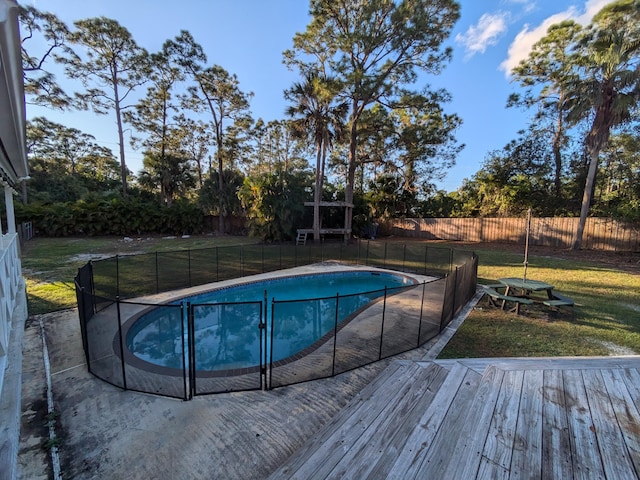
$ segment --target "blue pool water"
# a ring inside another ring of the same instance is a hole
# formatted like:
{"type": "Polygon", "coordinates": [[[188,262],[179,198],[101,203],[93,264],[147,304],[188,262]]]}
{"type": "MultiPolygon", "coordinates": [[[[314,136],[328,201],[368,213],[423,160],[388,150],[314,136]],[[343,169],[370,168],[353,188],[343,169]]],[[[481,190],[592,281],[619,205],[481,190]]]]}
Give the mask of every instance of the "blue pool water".
{"type": "Polygon", "coordinates": [[[194,355],[196,371],[214,371],[250,368],[260,365],[261,339],[259,325],[261,319],[267,323],[266,334],[267,342],[262,342],[263,356],[266,344],[268,361],[272,356],[274,362],[286,359],[305,350],[335,328],[359,310],[383,295],[385,287],[391,291],[414,284],[414,280],[402,275],[387,273],[350,271],[286,277],[228,287],[199,294],[174,302],[171,306],[155,308],[138,319],[126,334],[126,345],[130,352],[141,360],[163,367],[182,368],[182,349],[186,342],[183,332],[187,332],[186,320],[177,305],[188,300],[193,310],[194,355]],[[265,292],[267,300],[265,309],[265,292]]]}

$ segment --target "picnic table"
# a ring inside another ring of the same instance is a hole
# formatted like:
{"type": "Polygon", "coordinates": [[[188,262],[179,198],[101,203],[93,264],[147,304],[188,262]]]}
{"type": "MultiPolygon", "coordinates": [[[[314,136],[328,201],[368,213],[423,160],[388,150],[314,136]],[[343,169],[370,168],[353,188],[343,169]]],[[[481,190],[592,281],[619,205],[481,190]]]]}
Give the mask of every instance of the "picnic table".
{"type": "Polygon", "coordinates": [[[505,295],[509,296],[510,293],[515,295],[511,296],[520,296],[529,297],[534,292],[539,292],[546,291],[548,299],[553,299],[553,292],[554,286],[545,282],[520,278],[515,278],[512,277],[508,278],[504,278],[498,279],[498,282],[506,287],[505,295]]]}
{"type": "Polygon", "coordinates": [[[521,305],[529,305],[535,302],[543,304],[550,307],[573,306],[574,304],[573,300],[560,294],[554,290],[554,286],[545,282],[514,277],[498,279],[499,284],[489,285],[482,285],[491,303],[498,306],[504,310],[508,302],[514,303],[514,307],[510,311],[519,314],[521,305]],[[546,292],[546,298],[534,295],[534,292],[546,292]],[[504,293],[499,292],[504,288],[504,293]]]}

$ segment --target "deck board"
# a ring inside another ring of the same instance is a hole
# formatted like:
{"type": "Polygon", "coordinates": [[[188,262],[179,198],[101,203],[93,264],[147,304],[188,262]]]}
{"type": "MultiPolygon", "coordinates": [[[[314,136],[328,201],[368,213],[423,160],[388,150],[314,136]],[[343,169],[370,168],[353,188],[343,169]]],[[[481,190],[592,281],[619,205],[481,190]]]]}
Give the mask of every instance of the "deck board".
{"type": "Polygon", "coordinates": [[[300,456],[302,460],[289,468],[284,468],[281,473],[286,475],[295,473],[295,478],[327,478],[335,467],[365,433],[384,411],[386,407],[393,406],[399,402],[411,389],[412,384],[411,379],[420,369],[425,370],[416,364],[407,363],[399,368],[394,376],[390,377],[382,384],[390,394],[385,398],[377,396],[371,396],[365,401],[361,398],[347,411],[348,415],[342,415],[337,422],[332,422],[331,427],[323,430],[320,436],[308,443],[309,454],[300,456]]]}
{"type": "Polygon", "coordinates": [[[508,478],[512,455],[523,383],[524,373],[521,369],[505,372],[490,427],[482,456],[479,478],[508,478]]]}
{"type": "Polygon", "coordinates": [[[541,478],[542,470],[543,395],[543,370],[528,370],[523,372],[522,394],[518,411],[518,419],[514,441],[511,463],[510,478],[515,479],[520,479],[536,477],[541,478]]]}
{"type": "Polygon", "coordinates": [[[625,382],[629,393],[636,408],[640,411],[640,373],[637,368],[630,368],[624,370],[625,382]]]}
{"type": "Polygon", "coordinates": [[[565,370],[563,373],[566,404],[569,422],[569,429],[572,451],[574,472],[575,478],[605,478],[600,457],[594,454],[598,451],[593,422],[581,370],[565,370]]]}
{"type": "Polygon", "coordinates": [[[349,428],[349,425],[357,421],[356,415],[361,405],[366,403],[382,385],[397,375],[409,375],[408,370],[412,367],[405,362],[394,362],[379,376],[370,384],[352,401],[334,417],[331,423],[311,437],[307,442],[290,457],[287,463],[279,468],[272,476],[274,478],[297,478],[295,475],[298,470],[304,467],[305,464],[314,461],[313,456],[317,451],[317,446],[328,444],[338,429],[349,428]]]}
{"type": "Polygon", "coordinates": [[[485,373],[469,411],[466,421],[458,438],[451,434],[451,440],[455,448],[451,449],[452,457],[458,460],[454,462],[450,462],[448,468],[442,478],[475,478],[481,461],[481,456],[487,436],[488,429],[493,417],[494,410],[504,375],[504,371],[490,366],[485,373]]]}
{"type": "MultiPolygon", "coordinates": [[[[460,432],[466,423],[466,412],[473,400],[482,379],[481,375],[472,370],[468,370],[461,384],[457,390],[450,406],[446,412],[439,429],[431,442],[429,437],[424,438],[424,443],[405,473],[403,464],[398,465],[398,469],[394,469],[391,477],[398,480],[411,479],[430,479],[443,478],[442,474],[451,458],[451,451],[455,447],[456,437],[456,432],[460,432]]],[[[415,434],[420,436],[419,428],[416,428],[415,434]]],[[[413,442],[418,442],[417,437],[413,442]]]]}
{"type": "Polygon", "coordinates": [[[510,359],[465,359],[429,362],[423,361],[398,366],[354,405],[350,406],[287,463],[277,470],[271,478],[337,478],[410,479],[435,478],[476,479],[574,478],[632,479],[640,476],[640,356],[610,358],[510,359]],[[430,370],[429,364],[439,366],[430,370]]]}
{"type": "MultiPolygon", "coordinates": [[[[597,370],[582,371],[586,392],[590,407],[593,428],[597,441],[599,452],[593,452],[599,454],[606,478],[625,478],[628,472],[634,470],[612,405],[610,395],[603,386],[604,382],[601,371],[597,370]]],[[[609,385],[613,388],[614,384],[609,385]]]]}
{"type": "Polygon", "coordinates": [[[397,406],[388,406],[379,418],[380,422],[375,422],[369,427],[373,430],[370,435],[361,437],[358,443],[351,448],[348,455],[344,456],[339,467],[333,471],[331,477],[336,479],[351,478],[386,478],[399,453],[403,449],[407,439],[407,431],[411,431],[419,420],[422,412],[426,410],[432,402],[449,372],[440,366],[427,370],[415,384],[416,388],[412,389],[397,406]]]}
{"type": "MultiPolygon", "coordinates": [[[[439,390],[431,403],[417,423],[416,427],[407,439],[403,449],[399,453],[394,465],[388,476],[389,479],[428,478],[424,473],[419,475],[420,468],[428,450],[434,443],[436,436],[443,426],[448,410],[452,407],[462,388],[464,388],[465,382],[471,387],[468,391],[469,399],[475,389],[472,384],[477,386],[479,382],[479,376],[457,362],[452,367],[447,379],[447,387],[439,390]],[[477,377],[475,383],[473,377],[477,377]]],[[[450,431],[450,426],[444,426],[443,430],[445,435],[450,431]]]]}
{"type": "Polygon", "coordinates": [[[542,455],[542,478],[573,478],[573,457],[569,432],[568,420],[564,390],[564,382],[562,370],[543,371],[543,426],[542,430],[543,434],[542,442],[543,446],[542,455]]]}
{"type": "Polygon", "coordinates": [[[604,370],[602,373],[603,380],[612,404],[615,415],[615,420],[620,427],[621,433],[631,461],[633,465],[636,475],[640,475],[640,413],[636,407],[631,396],[626,382],[625,371],[617,370],[604,370]]]}

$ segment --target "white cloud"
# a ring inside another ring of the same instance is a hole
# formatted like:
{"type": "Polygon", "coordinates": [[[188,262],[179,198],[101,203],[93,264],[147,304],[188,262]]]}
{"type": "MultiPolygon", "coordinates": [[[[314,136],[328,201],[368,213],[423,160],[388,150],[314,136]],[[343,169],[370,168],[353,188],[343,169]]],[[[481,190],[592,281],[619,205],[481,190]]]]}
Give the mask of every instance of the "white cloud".
{"type": "Polygon", "coordinates": [[[509,14],[504,12],[493,14],[483,14],[476,25],[471,25],[465,33],[456,35],[455,41],[463,45],[465,49],[465,59],[468,59],[477,53],[484,53],[488,47],[496,44],[499,38],[507,29],[507,21],[509,14]]]}
{"type": "Polygon", "coordinates": [[[508,4],[513,4],[518,5],[522,7],[524,13],[528,13],[535,10],[537,6],[535,1],[528,0],[503,0],[508,4]]]}
{"type": "Polygon", "coordinates": [[[609,4],[613,0],[589,0],[585,3],[583,11],[579,11],[576,7],[572,7],[562,12],[553,15],[545,19],[541,24],[536,27],[531,29],[527,23],[519,33],[518,33],[508,49],[508,57],[501,63],[499,68],[504,71],[506,76],[510,77],[512,69],[518,65],[520,61],[528,57],[534,43],[544,36],[551,25],[566,20],[571,19],[582,25],[589,24],[594,15],[600,11],[605,5],[609,4]]]}
{"type": "Polygon", "coordinates": [[[594,16],[606,5],[613,2],[613,0],[588,0],[585,5],[585,13],[575,18],[576,22],[582,25],[588,25],[591,21],[594,16]]]}

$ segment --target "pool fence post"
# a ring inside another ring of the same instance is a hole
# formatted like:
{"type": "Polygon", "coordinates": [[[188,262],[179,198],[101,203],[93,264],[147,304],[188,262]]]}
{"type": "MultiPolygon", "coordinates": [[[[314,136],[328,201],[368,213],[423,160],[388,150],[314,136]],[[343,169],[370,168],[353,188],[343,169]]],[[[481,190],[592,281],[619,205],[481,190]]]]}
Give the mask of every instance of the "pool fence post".
{"type": "Polygon", "coordinates": [[[271,333],[270,331],[271,342],[269,352],[269,382],[267,388],[270,391],[272,384],[273,360],[273,352],[274,348],[273,346],[274,336],[275,314],[275,298],[272,299],[271,318],[271,333]]]}
{"type": "Polygon", "coordinates": [[[332,371],[332,377],[335,376],[335,368],[336,356],[337,342],[338,326],[339,304],[339,291],[336,295],[336,303],[334,321],[334,343],[333,348],[332,371]]]}
{"type": "Polygon", "coordinates": [[[461,277],[463,277],[464,270],[464,266],[460,267],[456,266],[456,272],[454,286],[454,299],[452,311],[452,318],[457,311],[457,302],[459,301],[460,295],[458,295],[458,290],[460,286],[461,281],[461,277]]]}
{"type": "Polygon", "coordinates": [[[121,364],[123,383],[123,387],[125,391],[127,388],[125,362],[123,343],[122,332],[121,312],[120,305],[120,298],[119,295],[116,299],[117,311],[118,329],[119,345],[121,364]]]}
{"type": "Polygon", "coordinates": [[[80,318],[81,335],[83,344],[83,349],[84,355],[87,360],[88,369],[90,372],[90,367],[88,359],[88,346],[86,332],[86,325],[87,321],[86,317],[85,302],[84,296],[85,294],[84,289],[76,280],[75,284],[79,318],[80,318]]]}
{"type": "Polygon", "coordinates": [[[453,249],[449,249],[449,272],[451,273],[453,270],[453,249]]]}
{"type": "MultiPolygon", "coordinates": [[[[96,295],[96,290],[95,286],[94,275],[93,263],[90,259],[89,264],[89,269],[90,273],[89,278],[89,290],[92,296],[92,311],[94,314],[97,313],[96,307],[96,303],[95,299],[96,295]]],[[[117,278],[116,281],[117,283],[117,278]]]]}
{"type": "Polygon", "coordinates": [[[188,284],[190,288],[192,286],[191,267],[191,249],[189,249],[187,250],[188,262],[188,284]]]}
{"type": "Polygon", "coordinates": [[[95,297],[96,295],[95,290],[95,286],[93,268],[93,262],[89,259],[88,266],[89,264],[90,276],[90,286],[89,284],[91,294],[92,296],[92,301],[91,303],[92,307],[92,311],[94,314],[97,313],[96,308],[96,304],[95,297]]]}
{"type": "Polygon", "coordinates": [[[219,281],[219,255],[218,246],[215,247],[216,263],[216,282],[219,281]]]}
{"type": "Polygon", "coordinates": [[[159,280],[158,261],[158,251],[156,251],[155,254],[155,267],[156,287],[156,293],[159,293],[159,280]]]}
{"type": "Polygon", "coordinates": [[[378,360],[381,360],[382,358],[383,337],[384,333],[384,325],[386,308],[387,292],[387,288],[386,285],[384,289],[383,308],[382,313],[381,330],[380,337],[379,352],[379,356],[378,360]]]}
{"type": "Polygon", "coordinates": [[[241,273],[241,277],[244,277],[244,247],[242,244],[240,247],[240,255],[241,273]]]}
{"type": "Polygon", "coordinates": [[[425,243],[424,265],[424,267],[423,274],[426,275],[427,273],[428,253],[428,247],[425,243]]]}
{"type": "Polygon", "coordinates": [[[423,317],[424,303],[426,285],[426,281],[423,281],[422,286],[422,295],[420,309],[419,321],[418,330],[418,334],[416,348],[420,347],[421,333],[422,321],[423,317]]]}
{"type": "MultiPolygon", "coordinates": [[[[458,271],[457,267],[451,274],[447,276],[447,282],[452,273],[454,276],[453,283],[453,287],[452,298],[451,302],[446,302],[451,305],[451,318],[453,317],[454,309],[455,311],[456,293],[457,281],[458,271]]],[[[445,321],[445,314],[447,318],[449,316],[449,312],[445,312],[443,308],[439,333],[441,333],[444,328],[445,324],[444,319],[445,321]]],[[[445,292],[447,291],[445,283],[445,292]]]]}
{"type": "Polygon", "coordinates": [[[406,254],[406,243],[404,243],[403,246],[403,251],[402,268],[402,272],[405,272],[405,268],[406,254]]]}
{"type": "Polygon", "coordinates": [[[387,256],[387,250],[388,244],[389,243],[385,242],[384,253],[383,267],[386,268],[387,256]]]}
{"type": "Polygon", "coordinates": [[[267,324],[267,314],[268,302],[267,291],[265,288],[264,293],[264,300],[260,307],[260,362],[261,364],[260,369],[261,373],[260,380],[260,390],[267,390],[267,334],[266,328],[267,324]]]}
{"type": "MultiPolygon", "coordinates": [[[[91,357],[90,353],[91,349],[91,345],[89,344],[89,340],[87,330],[87,326],[88,320],[86,313],[86,299],[85,295],[91,295],[86,292],[84,288],[81,288],[82,305],[83,311],[82,309],[83,315],[82,313],[83,322],[81,325],[81,331],[83,338],[83,344],[87,366],[89,372],[93,373],[91,365],[91,357]]],[[[92,294],[91,301],[92,305],[92,309],[95,309],[95,298],[92,294]]]]}
{"type": "Polygon", "coordinates": [[[120,294],[120,290],[119,271],[119,256],[120,255],[116,254],[116,296],[119,296],[120,294]]]}
{"type": "Polygon", "coordinates": [[[196,368],[195,361],[195,331],[193,307],[190,302],[187,302],[187,307],[188,311],[187,318],[187,328],[188,364],[189,384],[188,395],[188,399],[192,399],[195,393],[195,376],[196,378],[195,372],[196,368]]]}
{"type": "Polygon", "coordinates": [[[370,240],[367,240],[367,246],[366,253],[365,266],[368,266],[369,258],[369,250],[370,240]]]}
{"type": "MultiPolygon", "coordinates": [[[[186,319],[188,323],[188,311],[185,307],[185,303],[183,301],[181,304],[181,319],[180,323],[181,329],[181,342],[182,362],[183,384],[183,400],[188,400],[187,370],[187,366],[185,352],[185,331],[184,327],[185,319],[186,319]]],[[[188,344],[188,337],[187,339],[187,346],[188,344]]]]}
{"type": "Polygon", "coordinates": [[[265,273],[264,255],[264,242],[261,246],[261,248],[262,272],[260,273],[265,273]]]}

